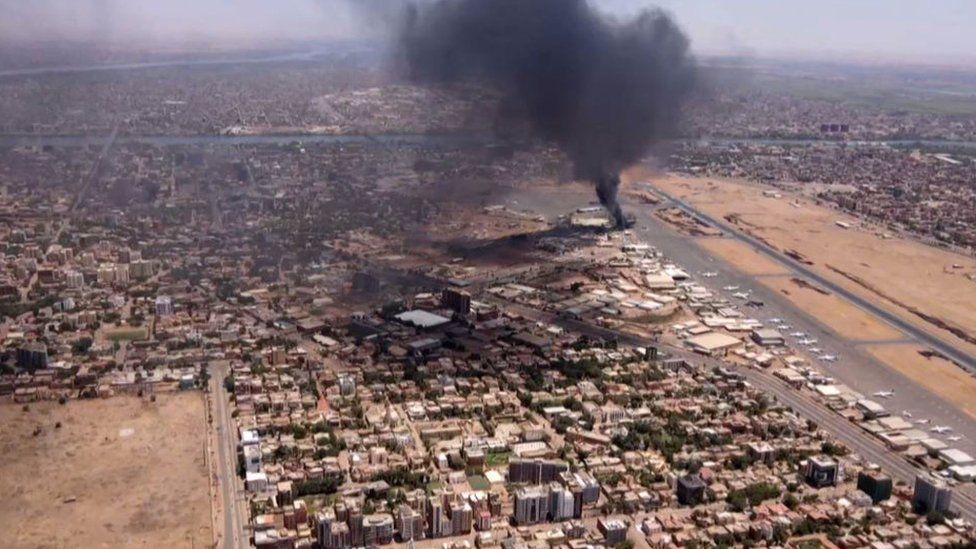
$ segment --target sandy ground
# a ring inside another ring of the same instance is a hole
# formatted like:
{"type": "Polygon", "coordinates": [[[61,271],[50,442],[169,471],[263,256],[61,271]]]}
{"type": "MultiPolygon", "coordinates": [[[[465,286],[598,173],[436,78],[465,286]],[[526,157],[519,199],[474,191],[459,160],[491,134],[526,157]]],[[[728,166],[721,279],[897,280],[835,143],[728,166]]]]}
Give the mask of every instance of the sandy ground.
{"type": "Polygon", "coordinates": [[[976,393],[976,379],[951,362],[940,357],[925,357],[918,352],[923,348],[910,344],[902,345],[882,345],[865,347],[871,354],[889,366],[895,369],[916,383],[925,387],[934,393],[939,394],[970,416],[976,419],[976,401],[973,397],[976,393]]]}
{"type": "Polygon", "coordinates": [[[732,214],[740,220],[740,226],[778,248],[797,250],[812,262],[819,273],[871,299],[917,325],[976,353],[976,345],[964,342],[947,331],[920,318],[905,308],[912,307],[924,313],[941,319],[976,336],[976,283],[965,275],[976,272],[976,261],[969,257],[902,238],[883,238],[878,228],[845,230],[834,223],[840,219],[858,226],[858,219],[829,208],[797,193],[782,190],[783,198],[764,197],[761,192],[769,187],[737,181],[675,177],[655,179],[655,185],[667,192],[684,198],[711,215],[722,218],[732,214]],[[836,271],[842,271],[861,280],[862,285],[836,271]],[[894,304],[890,299],[898,300],[902,305],[894,304]]]}
{"type": "Polygon", "coordinates": [[[28,413],[15,404],[0,405],[0,490],[4,495],[0,504],[0,526],[6,547],[206,547],[212,541],[207,471],[204,456],[205,431],[204,402],[200,392],[158,394],[156,404],[131,397],[117,397],[105,400],[73,401],[63,406],[53,402],[31,404],[28,413]],[[32,434],[38,426],[42,430],[36,437],[32,434]]]}
{"type": "Polygon", "coordinates": [[[798,285],[790,276],[763,278],[758,281],[782,294],[799,308],[812,316],[846,339],[853,341],[873,341],[899,339],[905,337],[901,332],[862,310],[833,295],[825,295],[813,289],[798,285]]]}
{"type": "Polygon", "coordinates": [[[700,238],[698,243],[713,254],[718,256],[744,273],[752,275],[781,275],[788,274],[786,268],[757,252],[750,246],[742,242],[728,238],[700,238]]]}

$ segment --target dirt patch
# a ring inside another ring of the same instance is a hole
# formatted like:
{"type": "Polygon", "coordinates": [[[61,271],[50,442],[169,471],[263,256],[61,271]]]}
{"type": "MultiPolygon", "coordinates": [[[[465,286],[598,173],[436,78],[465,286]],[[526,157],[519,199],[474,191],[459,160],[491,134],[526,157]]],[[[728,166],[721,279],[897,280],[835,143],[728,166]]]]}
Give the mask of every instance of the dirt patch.
{"type": "Polygon", "coordinates": [[[780,264],[759,253],[752,247],[740,241],[726,238],[703,238],[696,241],[699,245],[728,262],[742,272],[751,275],[770,275],[787,274],[787,270],[780,264]]]}
{"type": "Polygon", "coordinates": [[[952,325],[941,318],[926,313],[914,307],[908,305],[880,291],[872,285],[866,282],[861,278],[830,265],[826,267],[856,283],[860,286],[885,299],[938,328],[948,331],[957,337],[971,344],[976,344],[976,338],[970,333],[957,326],[952,325]]]}
{"type": "Polygon", "coordinates": [[[835,296],[800,279],[784,277],[769,277],[758,280],[763,284],[781,293],[796,306],[845,338],[852,341],[867,341],[894,339],[905,337],[900,332],[858,308],[835,296]]]}
{"type": "Polygon", "coordinates": [[[804,256],[804,255],[797,251],[792,249],[787,249],[782,252],[789,257],[797,261],[802,264],[809,266],[813,266],[815,264],[804,256]]]}
{"type": "Polygon", "coordinates": [[[655,215],[677,229],[681,233],[692,236],[718,236],[722,234],[721,231],[697,217],[690,215],[683,210],[674,207],[656,210],[655,215]]]}
{"type": "Polygon", "coordinates": [[[976,392],[976,378],[940,354],[912,344],[896,345],[868,346],[867,350],[882,362],[947,401],[951,403],[970,416],[976,419],[976,401],[972,397],[976,392]]]}
{"type": "Polygon", "coordinates": [[[792,277],[791,280],[794,284],[804,289],[812,290],[822,295],[827,296],[831,295],[830,292],[822,288],[807,281],[807,280],[795,277],[792,277]]]}
{"type": "Polygon", "coordinates": [[[27,413],[17,404],[0,405],[0,489],[5,495],[0,507],[0,527],[4,532],[4,547],[166,547],[209,546],[212,541],[209,491],[204,449],[206,429],[203,398],[199,392],[158,394],[155,404],[132,397],[118,397],[106,400],[72,401],[63,406],[53,402],[31,404],[27,413]]]}

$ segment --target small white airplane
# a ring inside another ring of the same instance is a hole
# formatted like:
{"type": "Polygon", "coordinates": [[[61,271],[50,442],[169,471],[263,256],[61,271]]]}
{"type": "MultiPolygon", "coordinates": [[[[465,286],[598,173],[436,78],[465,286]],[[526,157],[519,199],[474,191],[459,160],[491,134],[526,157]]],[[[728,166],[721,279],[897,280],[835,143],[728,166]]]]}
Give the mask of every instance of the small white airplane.
{"type": "Polygon", "coordinates": [[[815,347],[811,348],[810,347],[809,351],[814,354],[820,354],[822,351],[822,349],[815,347]]]}
{"type": "Polygon", "coordinates": [[[791,329],[791,326],[787,324],[781,324],[776,327],[780,330],[784,330],[783,331],[791,329]]]}
{"type": "Polygon", "coordinates": [[[957,442],[961,440],[962,438],[961,436],[955,435],[956,436],[951,436],[947,437],[947,440],[951,442],[957,442]]]}
{"type": "Polygon", "coordinates": [[[706,278],[713,278],[718,276],[718,272],[705,272],[701,274],[703,275],[702,276],[706,278]]]}
{"type": "Polygon", "coordinates": [[[804,338],[808,335],[804,332],[798,331],[796,332],[790,333],[791,337],[800,338],[804,338]]]}
{"type": "Polygon", "coordinates": [[[926,425],[930,423],[930,420],[928,419],[919,419],[914,422],[917,424],[922,425],[926,425]]]}
{"type": "Polygon", "coordinates": [[[824,354],[819,356],[818,359],[822,361],[830,362],[834,362],[838,360],[838,356],[828,354],[824,354]]]}
{"type": "Polygon", "coordinates": [[[778,324],[784,321],[783,320],[783,319],[777,317],[769,319],[769,322],[773,324],[778,324]]]}
{"type": "MultiPolygon", "coordinates": [[[[873,396],[881,398],[889,398],[895,395],[895,393],[892,389],[887,391],[878,391],[874,393],[873,392],[873,396]]],[[[911,417],[909,413],[907,417],[911,417]]]]}
{"type": "Polygon", "coordinates": [[[744,300],[749,298],[749,294],[746,292],[739,292],[733,294],[733,297],[744,300]]]}
{"type": "Polygon", "coordinates": [[[799,341],[800,344],[807,346],[815,345],[819,341],[816,339],[811,338],[807,338],[799,341]]]}
{"type": "Polygon", "coordinates": [[[912,413],[906,410],[905,410],[903,411],[902,412],[902,416],[909,419],[913,417],[912,413]]]}
{"type": "Polygon", "coordinates": [[[739,286],[725,286],[723,289],[726,291],[735,291],[739,289],[739,286]]]}
{"type": "Polygon", "coordinates": [[[945,426],[938,426],[930,428],[930,431],[935,433],[942,434],[950,432],[953,430],[951,427],[945,426]]]}

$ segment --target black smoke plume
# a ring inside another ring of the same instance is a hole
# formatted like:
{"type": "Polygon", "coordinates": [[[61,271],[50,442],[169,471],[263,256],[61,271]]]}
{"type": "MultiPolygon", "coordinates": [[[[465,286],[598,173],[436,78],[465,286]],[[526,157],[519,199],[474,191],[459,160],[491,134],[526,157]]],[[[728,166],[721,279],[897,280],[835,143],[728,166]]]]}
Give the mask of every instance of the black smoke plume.
{"type": "Polygon", "coordinates": [[[467,80],[481,81],[503,93],[505,106],[515,105],[536,135],[558,146],[572,160],[576,177],[594,182],[600,202],[607,208],[618,228],[628,225],[617,200],[620,171],[644,157],[652,145],[673,130],[682,105],[694,82],[695,64],[689,52],[689,41],[668,15],[659,10],[646,10],[630,21],[613,20],[596,11],[586,0],[441,0],[409,9],[400,40],[400,52],[408,77],[420,84],[446,84],[467,80]]]}

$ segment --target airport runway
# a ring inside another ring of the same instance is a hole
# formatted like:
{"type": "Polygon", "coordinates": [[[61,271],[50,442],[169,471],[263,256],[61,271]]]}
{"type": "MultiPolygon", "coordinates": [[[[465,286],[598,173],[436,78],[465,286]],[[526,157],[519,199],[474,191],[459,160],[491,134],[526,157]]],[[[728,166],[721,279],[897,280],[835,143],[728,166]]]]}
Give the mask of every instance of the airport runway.
{"type": "MultiPolygon", "coordinates": [[[[689,271],[698,281],[742,306],[746,302],[732,297],[733,291],[723,291],[724,287],[739,286],[739,291],[751,290],[750,298],[760,300],[766,305],[759,310],[742,307],[745,311],[759,319],[782,318],[791,328],[784,331],[790,345],[821,371],[885,406],[894,415],[911,413],[910,421],[928,420],[927,424],[919,424],[918,429],[927,431],[935,426],[952,427],[952,433],[931,435],[976,456],[976,421],[953,405],[874,358],[864,348],[865,342],[850,341],[794,305],[779,293],[757,282],[754,276],[742,273],[696,244],[693,238],[680,234],[647,210],[636,211],[639,224],[636,229],[641,238],[658,248],[670,259],[689,271]],[[824,353],[838,356],[837,362],[821,362],[794,338],[787,334],[800,330],[817,341],[816,347],[824,353]],[[874,397],[874,392],[895,392],[891,398],[874,397]],[[700,277],[701,272],[715,272],[716,276],[708,279],[700,277]],[[948,436],[962,436],[961,441],[949,441],[948,436]]],[[[807,277],[808,268],[794,272],[819,284],[843,298],[851,292],[835,290],[835,285],[818,277],[807,277]]],[[[789,270],[793,270],[793,261],[766,247],[766,255],[776,260],[789,270]]],[[[915,339],[926,346],[928,342],[914,338],[919,329],[912,326],[913,330],[906,333],[906,342],[915,339]]],[[[717,226],[734,238],[741,235],[723,223],[717,226]]],[[[741,234],[743,242],[759,252],[764,249],[753,244],[753,240],[741,234]]],[[[701,216],[691,207],[687,211],[714,224],[714,219],[701,216]]],[[[872,314],[877,307],[865,308],[855,301],[853,304],[872,314]]],[[[886,321],[891,314],[886,312],[881,318],[886,321]]],[[[922,332],[931,340],[932,335],[922,332]]]]}
{"type": "MultiPolygon", "coordinates": [[[[787,336],[790,346],[821,372],[881,403],[895,416],[907,411],[912,414],[911,420],[928,419],[931,423],[917,427],[959,449],[976,455],[976,422],[956,408],[868,354],[858,342],[852,342],[797,307],[777,292],[758,283],[755,277],[741,272],[698,245],[693,238],[679,233],[653,214],[654,207],[630,205],[629,211],[635,212],[638,223],[634,230],[641,240],[657,248],[670,260],[686,270],[700,283],[723,295],[749,315],[767,321],[771,318],[780,318],[791,327],[786,332],[800,331],[819,341],[817,345],[822,351],[839,357],[837,362],[820,362],[792,337],[787,336]],[[723,291],[728,285],[751,290],[750,298],[764,302],[762,309],[745,307],[745,301],[732,298],[733,291],[723,291]],[[952,434],[964,437],[956,443],[946,439],[950,435],[932,433],[928,430],[937,424],[952,427],[952,434]],[[878,391],[894,391],[894,396],[886,399],[872,396],[878,391]],[[702,278],[704,272],[716,273],[714,277],[702,278]]],[[[748,371],[750,381],[776,394],[804,416],[814,420],[845,442],[870,461],[878,463],[891,473],[910,482],[919,469],[897,454],[887,449],[881,442],[819,403],[789,388],[779,380],[759,371],[748,371]]],[[[589,204],[586,195],[557,187],[525,190],[510,200],[512,207],[532,209],[553,218],[589,204]]],[[[976,500],[959,497],[959,505],[971,507],[969,516],[976,518],[976,500]]],[[[976,487],[967,484],[962,491],[976,496],[976,487]]],[[[574,329],[584,329],[583,325],[573,325],[574,329]]]]}
{"type": "Polygon", "coordinates": [[[786,256],[767,244],[740,231],[696,209],[688,203],[657,189],[658,193],[665,197],[675,205],[689,214],[699,218],[722,230],[731,237],[752,246],[758,252],[812,281],[876,317],[881,319],[920,342],[930,347],[969,369],[972,373],[976,373],[976,358],[950,343],[923,330],[841,286],[823,277],[799,262],[786,256]]]}

